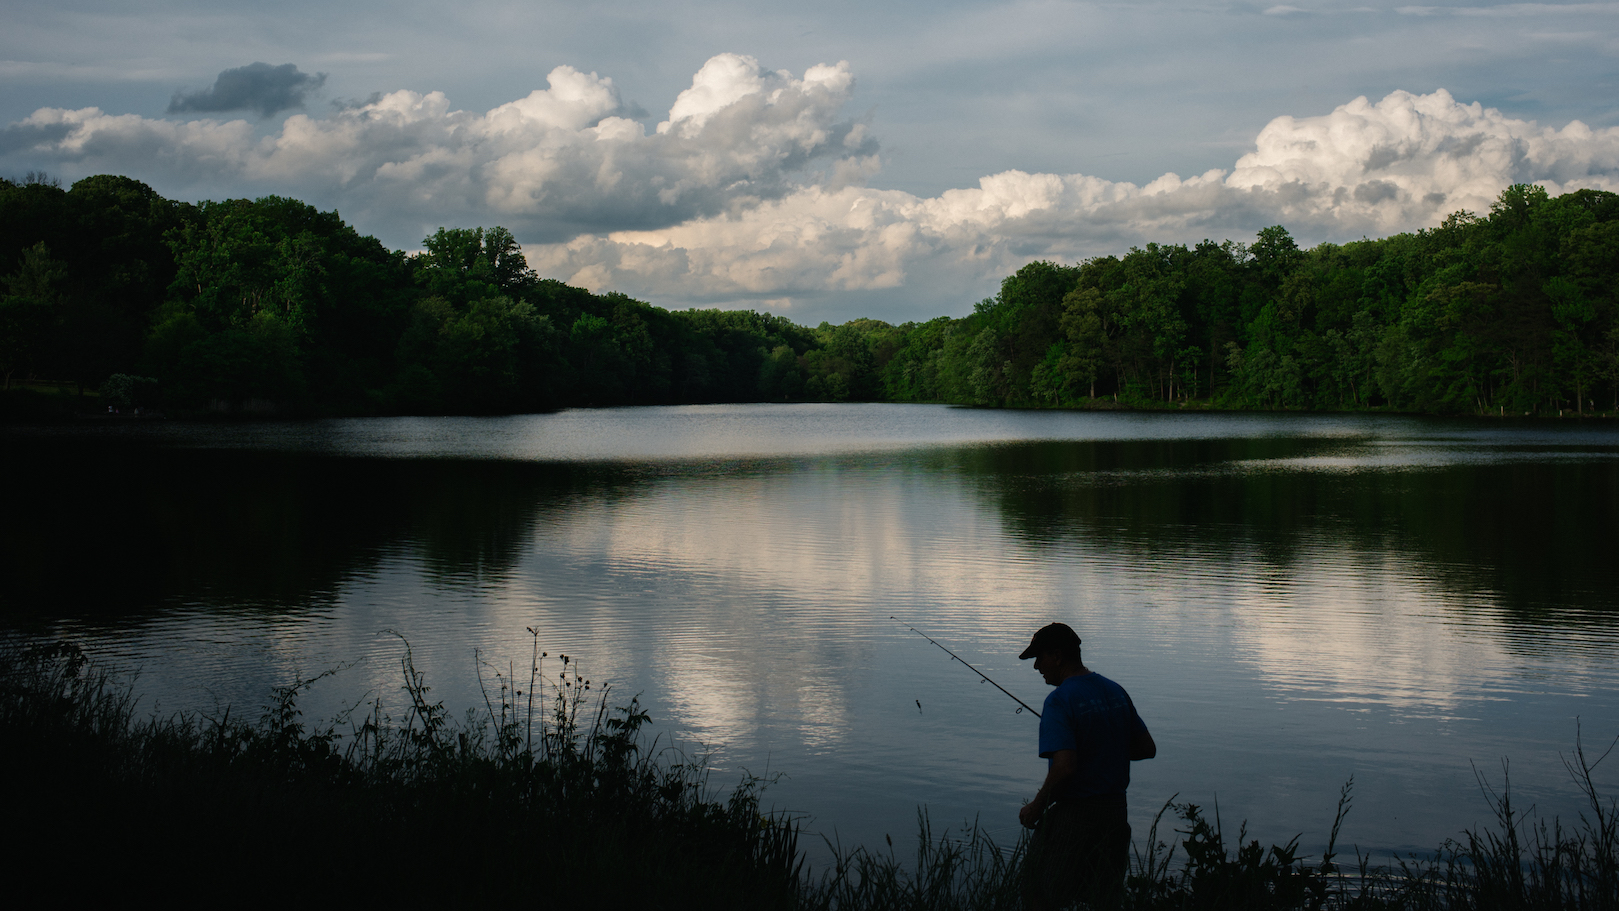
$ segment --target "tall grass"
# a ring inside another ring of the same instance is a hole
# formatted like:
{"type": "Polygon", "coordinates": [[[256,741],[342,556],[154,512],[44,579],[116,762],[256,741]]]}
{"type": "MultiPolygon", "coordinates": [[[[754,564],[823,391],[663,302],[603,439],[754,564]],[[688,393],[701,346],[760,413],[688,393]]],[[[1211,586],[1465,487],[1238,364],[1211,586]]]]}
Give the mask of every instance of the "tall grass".
{"type": "MultiPolygon", "coordinates": [[[[399,663],[406,703],[397,718],[378,700],[359,717],[306,723],[297,700],[318,677],[278,686],[259,717],[142,716],[132,688],[93,666],[71,645],[0,645],[0,762],[7,812],[0,845],[11,895],[59,902],[160,900],[179,905],[311,901],[418,906],[503,901],[596,908],[962,909],[1019,909],[1024,842],[1001,847],[976,825],[938,832],[922,812],[916,856],[901,859],[892,847],[830,845],[832,860],[819,870],[806,867],[795,819],[760,812],[761,780],[748,777],[723,794],[710,786],[706,765],[647,737],[648,715],[634,698],[619,708],[579,673],[576,661],[540,651],[534,635],[529,665],[480,674],[484,707],[452,720],[415,666],[407,642],[399,663]]],[[[1120,907],[1134,911],[1222,911],[1226,909],[1346,909],[1619,911],[1619,806],[1599,794],[1592,773],[1614,748],[1591,756],[1580,737],[1565,762],[1587,803],[1575,822],[1540,818],[1513,805],[1505,767],[1499,790],[1481,773],[1478,783],[1495,816],[1493,827],[1466,831],[1432,853],[1380,864],[1360,853],[1346,866],[1337,855],[1338,834],[1352,803],[1352,782],[1344,786],[1325,853],[1319,858],[1300,857],[1297,840],[1264,848],[1240,826],[1234,840],[1196,804],[1168,802],[1139,843],[1120,907]]]]}
{"type": "Polygon", "coordinates": [[[759,814],[759,781],[749,778],[723,796],[711,789],[704,766],[641,736],[648,717],[635,701],[609,712],[570,659],[539,654],[524,675],[496,674],[484,712],[457,722],[433,699],[406,646],[401,665],[408,705],[396,718],[379,702],[360,720],[306,724],[296,702],[313,679],[278,687],[261,717],[140,716],[132,690],[91,666],[75,648],[0,648],[0,749],[7,813],[0,848],[17,895],[61,901],[155,899],[181,904],[306,901],[455,906],[494,899],[574,907],[791,908],[802,866],[791,822],[759,814]]]}
{"type": "MultiPolygon", "coordinates": [[[[1265,846],[1247,837],[1245,824],[1230,843],[1217,814],[1211,821],[1196,804],[1168,802],[1159,812],[1136,853],[1119,908],[1129,911],[1324,911],[1331,908],[1346,911],[1619,911],[1619,804],[1600,795],[1592,774],[1619,741],[1592,757],[1577,734],[1575,750],[1563,761],[1587,801],[1575,825],[1526,815],[1513,805],[1505,778],[1499,792],[1480,774],[1480,788],[1495,814],[1495,828],[1467,830],[1432,853],[1374,866],[1374,858],[1358,853],[1347,867],[1340,861],[1336,844],[1352,802],[1353,781],[1344,784],[1326,848],[1319,860],[1300,856],[1297,837],[1284,845],[1265,846]],[[1159,837],[1167,814],[1180,825],[1168,842],[1159,837]]],[[[832,909],[1008,909],[1021,907],[1018,889],[1024,841],[1005,851],[974,825],[958,834],[933,832],[924,814],[920,823],[920,845],[914,866],[908,868],[892,854],[834,846],[835,861],[818,881],[806,883],[800,896],[804,907],[832,909]]]]}
{"type": "MultiPolygon", "coordinates": [[[[1352,803],[1352,781],[1344,785],[1325,852],[1316,860],[1299,855],[1297,836],[1287,844],[1264,847],[1241,827],[1230,844],[1217,814],[1211,821],[1199,805],[1170,801],[1161,809],[1136,853],[1119,908],[1132,911],[1324,911],[1331,908],[1346,911],[1617,911],[1619,900],[1619,807],[1611,798],[1604,802],[1595,785],[1592,773],[1614,747],[1592,757],[1577,736],[1575,750],[1564,762],[1587,800],[1576,825],[1526,815],[1513,806],[1505,780],[1498,793],[1481,774],[1479,784],[1495,815],[1495,828],[1465,831],[1429,855],[1408,857],[1375,867],[1372,857],[1358,853],[1346,868],[1336,851],[1340,830],[1352,803]],[[1170,813],[1176,839],[1160,840],[1160,828],[1170,813]]],[[[925,909],[1017,909],[1024,841],[1005,851],[974,824],[957,833],[934,833],[924,813],[920,819],[919,848],[914,864],[908,867],[892,853],[834,845],[831,867],[802,886],[800,905],[807,908],[918,911],[925,909]]]]}

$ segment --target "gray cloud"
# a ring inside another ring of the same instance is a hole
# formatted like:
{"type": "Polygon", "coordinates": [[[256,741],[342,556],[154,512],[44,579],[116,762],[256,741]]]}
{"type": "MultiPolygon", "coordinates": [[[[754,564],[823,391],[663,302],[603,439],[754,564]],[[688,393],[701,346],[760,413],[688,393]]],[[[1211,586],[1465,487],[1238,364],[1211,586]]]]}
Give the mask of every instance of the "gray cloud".
{"type": "Polygon", "coordinates": [[[348,99],[338,98],[330,100],[330,105],[333,110],[339,112],[353,110],[380,103],[385,94],[381,92],[373,92],[365,99],[348,99]]]}
{"type": "Polygon", "coordinates": [[[263,62],[256,62],[246,66],[223,70],[211,88],[192,92],[176,91],[167,110],[168,114],[189,113],[212,113],[247,110],[269,117],[278,112],[302,107],[307,94],[320,88],[327,78],[325,73],[310,74],[301,72],[294,64],[271,65],[263,62]]]}
{"type": "Polygon", "coordinates": [[[8,153],[36,148],[48,148],[58,143],[71,132],[72,126],[64,123],[46,124],[21,123],[7,126],[4,130],[0,130],[0,154],[8,153]]]}
{"type": "Polygon", "coordinates": [[[1410,6],[1396,7],[1396,13],[1412,16],[1440,16],[1510,18],[1544,17],[1552,15],[1578,15],[1582,16],[1612,14],[1619,12],[1612,3],[1561,4],[1531,3],[1513,4],[1489,4],[1478,6],[1463,5],[1451,6],[1410,6]]]}

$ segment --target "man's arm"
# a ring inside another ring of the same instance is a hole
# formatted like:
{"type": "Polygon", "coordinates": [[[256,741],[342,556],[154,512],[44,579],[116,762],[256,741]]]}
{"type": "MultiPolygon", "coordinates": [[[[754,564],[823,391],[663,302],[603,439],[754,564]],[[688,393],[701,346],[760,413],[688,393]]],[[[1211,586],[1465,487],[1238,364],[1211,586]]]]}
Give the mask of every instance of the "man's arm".
{"type": "Polygon", "coordinates": [[[1156,745],[1150,733],[1144,727],[1132,736],[1129,748],[1129,760],[1135,761],[1155,758],[1157,750],[1156,745]]]}
{"type": "Polygon", "coordinates": [[[1020,822],[1026,827],[1031,829],[1035,827],[1047,807],[1051,803],[1061,786],[1076,773],[1078,765],[1078,757],[1077,750],[1056,750],[1050,757],[1052,761],[1045,781],[1034,799],[1022,807],[1019,814],[1020,822]]]}

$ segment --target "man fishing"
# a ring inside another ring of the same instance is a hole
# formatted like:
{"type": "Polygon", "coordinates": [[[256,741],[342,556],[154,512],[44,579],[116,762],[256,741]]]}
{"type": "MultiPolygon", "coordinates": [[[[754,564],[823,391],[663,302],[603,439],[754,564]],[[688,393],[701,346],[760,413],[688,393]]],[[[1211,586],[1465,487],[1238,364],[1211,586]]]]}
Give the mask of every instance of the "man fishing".
{"type": "Polygon", "coordinates": [[[1048,773],[1037,795],[1019,811],[1020,822],[1035,832],[1029,841],[1023,885],[1024,904],[1033,911],[1062,908],[1081,898],[1097,909],[1118,904],[1127,870],[1131,832],[1127,817],[1126,798],[1131,761],[1155,757],[1156,745],[1123,687],[1082,665],[1079,635],[1063,623],[1052,623],[1037,631],[1019,659],[1035,658],[1034,667],[1055,690],[1048,695],[1040,715],[1039,755],[1048,759],[1048,773]]]}

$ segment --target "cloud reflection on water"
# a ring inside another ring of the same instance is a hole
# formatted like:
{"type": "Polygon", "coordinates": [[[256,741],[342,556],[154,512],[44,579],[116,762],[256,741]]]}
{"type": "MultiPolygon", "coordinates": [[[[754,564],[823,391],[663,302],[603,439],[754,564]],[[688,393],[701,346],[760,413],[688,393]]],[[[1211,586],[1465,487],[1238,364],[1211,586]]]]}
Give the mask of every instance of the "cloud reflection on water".
{"type": "MultiPolygon", "coordinates": [[[[1142,777],[1221,792],[1227,805],[1273,819],[1289,818],[1288,796],[1321,784],[1295,771],[1316,762],[1326,777],[1427,768],[1395,787],[1362,784],[1361,806],[1399,817],[1401,788],[1436,789],[1493,746],[1454,756],[1455,741],[1424,741],[1432,726],[1494,726],[1514,696],[1560,697],[1599,690],[1612,681],[1613,665],[1565,671],[1548,687],[1526,655],[1559,647],[1563,633],[1511,623],[1487,592],[1457,588],[1423,556],[1334,533],[1331,522],[1288,534],[1284,550],[1246,525],[1200,530],[1148,524],[1146,534],[1098,516],[1059,535],[1029,536],[1001,510],[999,483],[913,463],[862,468],[838,459],[789,468],[672,475],[622,498],[552,515],[536,526],[533,542],[501,589],[503,603],[538,605],[548,633],[615,657],[612,676],[659,695],[668,722],[694,742],[723,746],[726,767],[848,751],[839,787],[856,796],[806,798],[825,817],[837,806],[928,799],[926,790],[891,799],[888,774],[867,767],[888,745],[869,742],[900,725],[952,717],[940,751],[957,758],[927,760],[927,773],[957,785],[970,775],[1000,782],[998,801],[1012,801],[1030,772],[1015,729],[984,728],[976,715],[1010,710],[1000,696],[962,703],[975,681],[887,616],[895,613],[941,639],[1036,706],[1044,691],[1014,656],[1030,629],[1057,616],[1081,628],[1093,665],[1127,682],[1181,749],[1142,777]],[[1276,739],[1285,765],[1232,784],[1255,747],[1276,739]],[[1332,734],[1351,715],[1384,732],[1371,750],[1332,734]],[[1313,744],[1304,758],[1268,725],[1278,722],[1313,744]],[[633,615],[606,621],[597,609],[633,615]],[[1212,754],[1193,744],[1228,743],[1212,754]]],[[[1436,831],[1432,817],[1385,832],[1391,841],[1420,845],[1436,831]]],[[[1587,634],[1612,646],[1615,637],[1592,627],[1587,634]]]]}
{"type": "Polygon", "coordinates": [[[145,547],[133,568],[166,585],[156,599],[50,621],[99,650],[140,665],[165,706],[258,703],[268,686],[354,661],[311,697],[311,718],[368,694],[401,709],[398,630],[411,639],[417,666],[455,712],[482,704],[474,658],[523,674],[530,625],[551,657],[566,651],[619,702],[641,692],[659,724],[683,743],[714,746],[718,769],[788,770],[779,798],[858,840],[906,829],[915,804],[929,802],[944,823],[981,811],[998,836],[1016,835],[1007,813],[1038,776],[1028,716],[888,616],[928,631],[1033,705],[1045,690],[1016,656],[1033,627],[1060,616],[1082,630],[1090,664],[1125,683],[1152,721],[1164,754],[1136,771],[1140,813],[1177,790],[1289,832],[1321,827],[1298,801],[1330,798],[1348,773],[1360,774],[1361,844],[1428,848],[1468,821],[1467,761],[1508,753],[1527,767],[1568,746],[1576,711],[1600,725],[1617,718],[1611,594],[1615,435],[1535,426],[1513,435],[1487,425],[1340,417],[1071,415],[820,406],[805,409],[655,409],[489,420],[361,422],[162,429],[156,457],[104,466],[110,489],[141,490],[141,496],[90,500],[69,517],[129,513],[106,524],[145,547]],[[227,571],[243,553],[267,555],[240,576],[227,571]]]}

